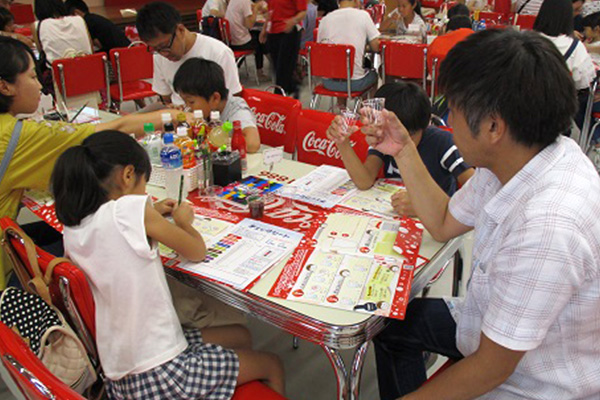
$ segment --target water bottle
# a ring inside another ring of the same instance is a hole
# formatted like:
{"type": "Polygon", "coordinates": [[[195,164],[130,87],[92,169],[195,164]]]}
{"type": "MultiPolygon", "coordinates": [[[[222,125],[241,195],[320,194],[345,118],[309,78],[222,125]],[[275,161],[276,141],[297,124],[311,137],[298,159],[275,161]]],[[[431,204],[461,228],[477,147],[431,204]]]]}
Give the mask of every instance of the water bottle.
{"type": "Polygon", "coordinates": [[[165,175],[165,181],[166,197],[178,200],[180,192],[187,194],[184,188],[180,188],[182,183],[183,173],[182,153],[178,147],[174,145],[174,136],[170,133],[165,133],[163,137],[164,145],[160,153],[161,162],[165,175]]]}
{"type": "Polygon", "coordinates": [[[146,143],[146,150],[149,156],[151,164],[156,165],[160,165],[161,163],[160,153],[162,148],[162,142],[160,136],[160,134],[156,132],[153,123],[145,123],[144,126],[144,130],[147,134],[145,139],[146,143]]]}
{"type": "Polygon", "coordinates": [[[486,30],[486,24],[485,19],[481,19],[478,24],[478,31],[481,31],[486,30]]]}

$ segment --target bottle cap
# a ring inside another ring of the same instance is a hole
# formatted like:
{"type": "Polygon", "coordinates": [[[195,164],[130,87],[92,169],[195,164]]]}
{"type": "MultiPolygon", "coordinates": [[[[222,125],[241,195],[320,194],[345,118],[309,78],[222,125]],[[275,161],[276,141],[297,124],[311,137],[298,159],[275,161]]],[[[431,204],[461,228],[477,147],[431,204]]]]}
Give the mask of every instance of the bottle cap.
{"type": "Polygon", "coordinates": [[[194,110],[193,115],[195,119],[204,119],[203,111],[201,110],[194,110]]]}
{"type": "Polygon", "coordinates": [[[165,133],[163,136],[163,140],[165,145],[168,144],[170,144],[174,142],[173,134],[171,133],[165,133]]]}
{"type": "Polygon", "coordinates": [[[240,130],[241,128],[241,121],[238,120],[233,122],[233,126],[234,130],[240,130]]]}
{"type": "Polygon", "coordinates": [[[179,126],[176,131],[178,137],[183,137],[187,136],[188,130],[187,132],[187,128],[183,126],[179,126]]]}
{"type": "Polygon", "coordinates": [[[210,119],[213,120],[219,120],[220,118],[220,112],[218,111],[211,111],[210,115],[210,119]]]}
{"type": "Polygon", "coordinates": [[[143,128],[145,133],[150,133],[154,132],[154,124],[152,123],[144,123],[143,128]]]}
{"type": "Polygon", "coordinates": [[[232,123],[229,121],[225,121],[222,126],[223,132],[224,130],[227,134],[228,133],[232,131],[233,127],[232,123]]]}
{"type": "Polygon", "coordinates": [[[186,114],[183,112],[177,114],[177,121],[180,122],[185,122],[187,121],[186,114]]]}
{"type": "Polygon", "coordinates": [[[165,123],[172,122],[172,118],[170,113],[162,113],[161,115],[161,119],[163,123],[165,123]]]}

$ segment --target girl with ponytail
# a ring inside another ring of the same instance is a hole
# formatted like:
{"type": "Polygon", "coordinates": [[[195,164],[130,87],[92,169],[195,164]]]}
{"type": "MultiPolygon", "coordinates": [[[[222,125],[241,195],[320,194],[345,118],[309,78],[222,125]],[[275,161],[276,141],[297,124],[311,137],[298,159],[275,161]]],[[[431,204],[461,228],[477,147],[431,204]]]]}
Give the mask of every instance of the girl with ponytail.
{"type": "Polygon", "coordinates": [[[102,131],[89,136],[82,144],[66,150],[57,160],[52,176],[51,184],[58,219],[65,225],[64,234],[65,253],[85,272],[91,286],[96,308],[96,342],[101,363],[105,374],[109,399],[178,399],[182,398],[211,399],[231,398],[236,386],[254,380],[263,380],[278,392],[283,393],[283,373],[280,362],[274,355],[253,351],[248,347],[247,330],[239,325],[183,331],[174,308],[156,242],[161,242],[189,260],[202,261],[207,250],[201,236],[192,226],[194,216],[190,205],[167,199],[154,205],[144,191],[152,169],[147,154],[134,139],[117,131],[102,131]],[[174,224],[163,218],[170,213],[174,224]]]}

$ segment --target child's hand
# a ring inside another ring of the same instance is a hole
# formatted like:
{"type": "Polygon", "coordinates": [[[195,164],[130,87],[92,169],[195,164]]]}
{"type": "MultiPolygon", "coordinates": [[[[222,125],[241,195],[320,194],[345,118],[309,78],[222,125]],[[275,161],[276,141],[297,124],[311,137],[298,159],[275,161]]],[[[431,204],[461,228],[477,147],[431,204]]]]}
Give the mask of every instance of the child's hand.
{"type": "Polygon", "coordinates": [[[392,208],[393,206],[394,211],[400,215],[412,217],[416,216],[415,212],[410,201],[407,191],[405,189],[401,189],[392,195],[391,202],[392,208]]]}
{"type": "Polygon", "coordinates": [[[352,126],[349,133],[344,133],[342,128],[343,126],[342,116],[336,116],[331,123],[329,127],[326,132],[327,138],[332,141],[338,146],[348,142],[349,137],[359,129],[355,126],[352,126]]]}
{"type": "Polygon", "coordinates": [[[176,224],[181,227],[182,226],[192,225],[194,219],[194,215],[193,210],[189,204],[183,201],[180,205],[175,205],[172,212],[172,216],[176,224]]]}
{"type": "Polygon", "coordinates": [[[369,119],[365,109],[361,109],[362,120],[363,124],[362,132],[366,135],[366,142],[375,149],[387,155],[396,156],[411,140],[408,130],[404,126],[395,114],[384,109],[381,116],[383,120],[382,125],[369,125],[369,119]]]}
{"type": "Polygon", "coordinates": [[[165,215],[171,213],[176,204],[176,200],[175,200],[168,198],[155,203],[154,202],[154,207],[161,215],[165,215]]]}

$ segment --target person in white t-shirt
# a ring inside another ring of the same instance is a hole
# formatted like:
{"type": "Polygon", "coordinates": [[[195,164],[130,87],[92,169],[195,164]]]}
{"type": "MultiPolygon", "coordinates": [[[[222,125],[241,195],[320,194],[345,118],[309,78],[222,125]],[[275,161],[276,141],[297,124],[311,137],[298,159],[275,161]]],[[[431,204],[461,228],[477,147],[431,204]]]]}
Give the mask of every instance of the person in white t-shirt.
{"type": "Polygon", "coordinates": [[[177,105],[184,105],[183,101],[173,90],[173,78],[178,69],[185,60],[195,57],[199,57],[211,60],[219,64],[224,69],[226,86],[231,96],[241,92],[242,88],[239,79],[238,70],[232,50],[223,43],[211,37],[191,32],[182,24],[181,15],[172,5],[164,2],[155,2],[146,5],[140,9],[137,16],[136,25],[141,39],[149,46],[149,50],[155,53],[154,60],[153,90],[161,96],[163,102],[177,105]]]}
{"type": "Polygon", "coordinates": [[[262,71],[263,67],[263,60],[265,51],[264,46],[259,41],[260,30],[255,29],[251,30],[255,25],[258,15],[264,12],[268,7],[264,1],[258,1],[254,3],[250,0],[230,0],[225,16],[229,22],[231,37],[231,41],[230,45],[233,50],[254,50],[257,72],[260,75],[264,75],[262,71]]]}
{"type": "MultiPolygon", "coordinates": [[[[363,59],[366,46],[376,53],[379,49],[379,33],[368,13],[360,8],[360,0],[342,0],[339,4],[339,8],[323,17],[319,25],[317,42],[324,43],[352,45],[355,49],[354,64],[351,85],[352,91],[362,91],[376,84],[378,75],[375,70],[366,70],[363,66],[363,59]]],[[[346,80],[332,79],[324,79],[323,84],[328,90],[343,91],[347,90],[346,80]]]]}
{"type": "Polygon", "coordinates": [[[419,0],[398,0],[398,7],[388,13],[386,18],[382,23],[380,27],[380,31],[391,31],[392,34],[403,35],[407,33],[410,25],[414,25],[417,30],[426,30],[426,24],[421,15],[421,6],[419,0]]]}
{"type": "Polygon", "coordinates": [[[206,247],[202,237],[193,226],[194,216],[192,208],[185,202],[178,204],[174,199],[166,199],[153,205],[145,190],[152,168],[147,154],[134,139],[117,131],[101,131],[85,139],[82,144],[68,149],[57,160],[52,176],[52,187],[58,219],[64,224],[64,251],[84,272],[90,284],[95,303],[96,342],[106,381],[109,398],[146,399],[178,399],[185,398],[220,399],[231,398],[237,385],[254,380],[262,380],[275,391],[284,394],[283,371],[279,360],[274,354],[252,351],[248,329],[241,326],[183,330],[175,312],[158,249],[159,241],[189,260],[199,262],[206,257],[206,247]],[[174,224],[163,217],[168,213],[172,216],[174,224]]]}
{"type": "Polygon", "coordinates": [[[202,18],[210,16],[217,17],[221,18],[225,16],[227,7],[228,5],[226,0],[207,0],[202,9],[202,18]]]}

